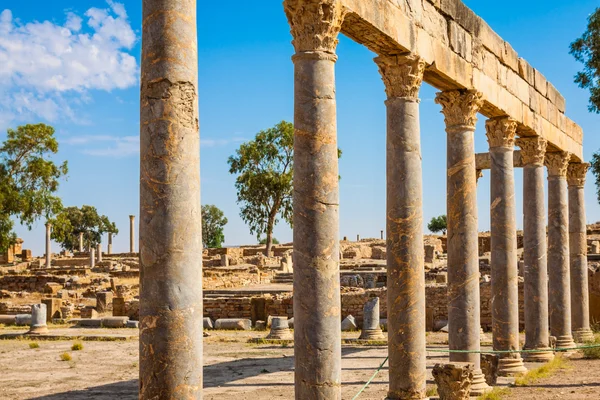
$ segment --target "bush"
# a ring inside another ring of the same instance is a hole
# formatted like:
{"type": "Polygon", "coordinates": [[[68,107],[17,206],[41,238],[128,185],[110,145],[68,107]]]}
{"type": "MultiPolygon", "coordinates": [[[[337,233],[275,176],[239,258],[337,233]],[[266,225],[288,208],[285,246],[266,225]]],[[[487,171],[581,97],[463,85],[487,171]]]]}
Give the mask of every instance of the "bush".
{"type": "MultiPolygon", "coordinates": [[[[595,347],[597,348],[588,348],[582,349],[583,354],[585,359],[600,359],[600,347],[595,347]]],[[[585,343],[585,345],[600,345],[600,336],[596,336],[594,341],[592,342],[585,343]]]]}
{"type": "Polygon", "coordinates": [[[76,342],[72,345],[71,350],[74,351],[78,351],[83,350],[84,347],[82,343],[80,342],[76,342]]]}
{"type": "Polygon", "coordinates": [[[60,360],[63,361],[71,361],[72,359],[71,355],[69,353],[65,352],[60,355],[60,360]]]}
{"type": "Polygon", "coordinates": [[[29,348],[31,349],[35,349],[40,347],[38,343],[36,342],[33,342],[29,343],[29,348]]]}

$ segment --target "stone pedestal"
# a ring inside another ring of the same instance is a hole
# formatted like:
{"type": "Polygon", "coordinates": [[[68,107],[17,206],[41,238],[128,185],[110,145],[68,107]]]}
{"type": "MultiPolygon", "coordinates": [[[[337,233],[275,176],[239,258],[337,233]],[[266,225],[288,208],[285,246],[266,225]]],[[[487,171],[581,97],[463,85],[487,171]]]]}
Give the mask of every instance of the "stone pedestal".
{"type": "MultiPolygon", "coordinates": [[[[491,219],[491,274],[492,296],[491,300],[492,318],[493,348],[498,351],[519,350],[519,324],[518,279],[516,223],[516,210],[514,184],[514,151],[517,122],[507,117],[490,118],[486,123],[487,136],[490,148],[491,166],[491,219]]],[[[527,371],[519,353],[500,354],[498,376],[513,376],[527,371]]]]}
{"type": "Polygon", "coordinates": [[[519,138],[516,143],[521,149],[521,153],[523,164],[523,183],[524,249],[523,253],[524,263],[524,302],[525,324],[525,341],[524,350],[539,350],[539,352],[522,354],[524,359],[531,362],[546,362],[551,360],[554,356],[549,344],[548,301],[547,246],[546,227],[546,217],[544,195],[544,162],[547,145],[547,141],[541,137],[519,138]]]}
{"type": "Polygon", "coordinates": [[[294,222],[294,271],[295,399],[341,400],[341,333],[340,329],[341,311],[339,267],[339,185],[335,87],[335,51],[345,11],[338,0],[326,0],[311,2],[299,0],[285,0],[284,7],[290,26],[296,53],[293,58],[294,64],[294,187],[293,202],[294,222]]]}
{"type": "MultiPolygon", "coordinates": [[[[445,116],[447,136],[447,211],[448,229],[447,233],[448,263],[448,280],[449,346],[451,350],[480,350],[480,314],[479,267],[477,213],[476,194],[476,176],[474,142],[474,134],[478,111],[483,103],[481,92],[470,91],[448,91],[437,94],[436,102],[442,105],[442,112],[445,116]]],[[[471,391],[473,395],[480,395],[490,390],[481,371],[479,354],[474,353],[450,353],[450,362],[468,362],[474,365],[474,376],[471,391]]]]}
{"type": "Polygon", "coordinates": [[[387,174],[387,271],[388,341],[390,384],[387,399],[425,399],[426,381],[425,352],[425,298],[422,201],[422,175],[419,115],[419,93],[426,63],[415,55],[401,55],[379,56],[375,59],[385,85],[387,97],[387,148],[386,152],[387,174]]]}
{"type": "Polygon", "coordinates": [[[276,339],[277,340],[293,340],[293,335],[289,327],[288,322],[288,317],[273,317],[271,323],[271,329],[269,333],[266,338],[272,340],[276,339]]]}
{"type": "Polygon", "coordinates": [[[578,342],[582,343],[594,340],[594,335],[590,327],[589,294],[587,252],[587,236],[584,192],[585,178],[590,164],[584,163],[574,163],[569,165],[567,173],[569,208],[569,238],[570,260],[571,292],[572,326],[573,337],[578,342]]]}
{"type": "Polygon", "coordinates": [[[449,364],[436,364],[432,371],[433,376],[438,389],[439,400],[470,400],[471,390],[474,377],[474,366],[469,363],[451,363],[449,364]]]}
{"type": "Polygon", "coordinates": [[[45,255],[45,265],[46,269],[51,267],[51,255],[51,224],[46,222],[45,226],[46,230],[46,234],[45,255]]]}
{"type": "Polygon", "coordinates": [[[26,334],[30,335],[48,334],[47,320],[47,311],[46,304],[41,304],[36,304],[32,305],[32,309],[30,330],[26,334]]]}
{"type": "Polygon", "coordinates": [[[378,296],[366,302],[363,309],[363,323],[361,333],[359,339],[364,340],[384,340],[385,336],[380,326],[380,300],[378,296]]]}
{"type": "Polygon", "coordinates": [[[566,175],[570,156],[568,152],[546,153],[545,163],[548,169],[548,259],[549,281],[549,307],[550,329],[551,334],[557,338],[556,348],[570,348],[575,347],[571,330],[571,299],[569,253],[569,227],[567,197],[567,188],[566,175]]]}
{"type": "MultiPolygon", "coordinates": [[[[139,311],[140,347],[139,399],[143,400],[154,399],[202,399],[203,371],[202,248],[200,183],[198,89],[197,77],[198,69],[196,2],[187,0],[142,0],[142,44],[140,88],[140,193],[139,229],[140,291],[139,311]]],[[[135,252],[134,229],[135,219],[130,216],[130,252],[135,252]]]]}
{"type": "Polygon", "coordinates": [[[96,310],[98,313],[102,313],[108,311],[108,307],[113,301],[113,293],[111,292],[100,292],[96,293],[96,310]]]}
{"type": "Polygon", "coordinates": [[[113,316],[125,316],[127,315],[125,307],[125,298],[116,297],[112,299],[113,309],[113,316]]]}

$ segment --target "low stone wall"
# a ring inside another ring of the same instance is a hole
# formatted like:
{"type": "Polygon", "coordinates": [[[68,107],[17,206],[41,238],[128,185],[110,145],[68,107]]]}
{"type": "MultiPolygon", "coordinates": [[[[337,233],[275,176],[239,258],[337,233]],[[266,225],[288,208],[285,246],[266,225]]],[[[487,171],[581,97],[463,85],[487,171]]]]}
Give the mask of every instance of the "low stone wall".
{"type": "Polygon", "coordinates": [[[63,276],[45,275],[9,275],[0,277],[0,290],[6,290],[16,292],[22,291],[35,292],[44,292],[47,283],[56,283],[64,285],[67,280],[67,278],[63,276]]]}

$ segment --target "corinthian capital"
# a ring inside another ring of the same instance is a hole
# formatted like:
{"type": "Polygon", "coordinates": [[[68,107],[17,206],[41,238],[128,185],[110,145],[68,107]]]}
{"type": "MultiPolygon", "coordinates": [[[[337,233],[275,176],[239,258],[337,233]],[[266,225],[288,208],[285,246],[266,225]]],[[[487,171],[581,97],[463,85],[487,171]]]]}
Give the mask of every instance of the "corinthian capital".
{"type": "Polygon", "coordinates": [[[582,187],[585,185],[586,175],[590,166],[590,163],[572,163],[568,165],[567,176],[568,185],[571,186],[582,187]]]}
{"type": "Polygon", "coordinates": [[[514,149],[517,124],[514,119],[507,117],[498,117],[489,119],[486,122],[486,132],[490,149],[502,147],[503,148],[514,149]]]}
{"type": "Polygon", "coordinates": [[[388,99],[395,98],[404,98],[414,100],[418,100],[419,91],[421,86],[426,65],[425,61],[417,55],[409,54],[405,55],[400,55],[378,56],[375,60],[385,85],[385,88],[388,99]]]}
{"type": "Polygon", "coordinates": [[[438,93],[434,102],[442,106],[442,112],[445,117],[446,126],[447,130],[452,130],[457,128],[474,130],[477,122],[477,114],[483,103],[482,94],[474,90],[452,90],[438,93]]]}
{"type": "Polygon", "coordinates": [[[345,13],[345,11],[341,4],[340,0],[284,0],[284,7],[291,29],[291,33],[293,37],[293,44],[297,53],[319,51],[334,54],[339,41],[338,37],[345,13]]]}
{"type": "Polygon", "coordinates": [[[522,160],[524,165],[532,165],[543,166],[547,147],[547,142],[544,138],[537,136],[533,137],[526,137],[520,138],[516,140],[516,145],[521,148],[521,154],[522,160]]]}
{"type": "Polygon", "coordinates": [[[563,152],[546,153],[545,160],[545,164],[548,169],[549,176],[562,177],[566,177],[568,167],[571,154],[568,152],[563,151],[563,152]]]}

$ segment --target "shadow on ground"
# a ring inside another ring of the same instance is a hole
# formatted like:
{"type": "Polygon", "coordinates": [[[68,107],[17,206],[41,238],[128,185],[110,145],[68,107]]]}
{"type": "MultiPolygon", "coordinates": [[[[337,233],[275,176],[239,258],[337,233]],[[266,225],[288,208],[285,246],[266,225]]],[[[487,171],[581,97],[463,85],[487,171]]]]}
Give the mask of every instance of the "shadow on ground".
{"type": "Polygon", "coordinates": [[[102,400],[116,399],[123,400],[134,400],[138,399],[138,380],[130,380],[90,388],[49,395],[32,398],[32,400],[63,400],[67,399],[72,400],[85,400],[89,399],[102,400]]]}

